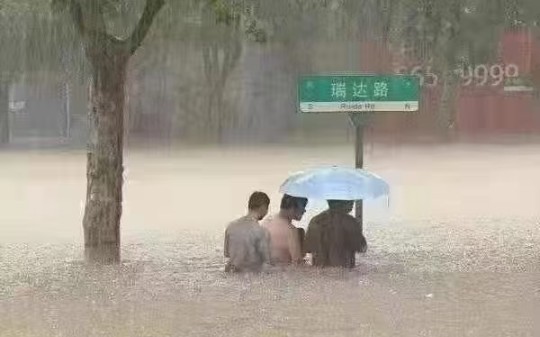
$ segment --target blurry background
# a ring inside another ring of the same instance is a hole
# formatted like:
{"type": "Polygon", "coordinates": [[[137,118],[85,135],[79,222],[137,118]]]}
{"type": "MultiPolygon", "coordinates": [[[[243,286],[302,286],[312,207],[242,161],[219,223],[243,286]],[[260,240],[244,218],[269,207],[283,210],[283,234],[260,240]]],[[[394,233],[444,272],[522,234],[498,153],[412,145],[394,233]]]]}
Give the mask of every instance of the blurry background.
{"type": "MultiPolygon", "coordinates": [[[[468,139],[479,136],[534,135],[540,130],[540,115],[537,84],[540,80],[540,43],[535,15],[540,9],[534,1],[412,1],[339,0],[310,2],[279,0],[271,3],[262,1],[249,2],[261,36],[245,34],[244,26],[217,23],[215,15],[202,0],[169,4],[158,17],[149,36],[129,65],[127,94],[127,142],[253,143],[322,139],[344,141],[352,135],[346,116],[340,114],[308,116],[296,113],[296,81],[299,74],[350,73],[408,73],[420,76],[423,90],[420,112],[379,114],[367,135],[370,139],[397,141],[428,139],[468,139]]],[[[65,15],[52,15],[47,1],[39,1],[29,6],[24,2],[2,0],[0,40],[3,46],[0,52],[0,142],[16,144],[84,144],[87,133],[86,115],[89,78],[89,69],[74,31],[65,15]]],[[[121,36],[141,11],[141,1],[116,1],[119,5],[109,27],[121,36]]]]}

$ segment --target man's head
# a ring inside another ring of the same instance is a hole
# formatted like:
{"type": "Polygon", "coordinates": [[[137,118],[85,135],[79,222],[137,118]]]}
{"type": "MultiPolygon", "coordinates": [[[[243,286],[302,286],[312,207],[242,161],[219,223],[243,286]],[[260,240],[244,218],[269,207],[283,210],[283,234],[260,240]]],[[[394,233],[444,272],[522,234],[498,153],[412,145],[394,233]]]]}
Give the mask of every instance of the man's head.
{"type": "Polygon", "coordinates": [[[308,202],[308,199],[300,197],[295,197],[285,194],[284,194],[282,198],[280,207],[281,211],[281,214],[292,220],[300,221],[306,211],[306,207],[308,202]]]}
{"type": "Polygon", "coordinates": [[[349,213],[353,210],[354,202],[355,201],[335,200],[327,200],[329,208],[332,210],[337,211],[346,212],[344,213],[349,213]]]}
{"type": "Polygon", "coordinates": [[[249,199],[248,204],[248,208],[250,213],[255,215],[258,220],[262,220],[267,214],[269,209],[270,199],[266,193],[257,191],[252,193],[249,199]]]}

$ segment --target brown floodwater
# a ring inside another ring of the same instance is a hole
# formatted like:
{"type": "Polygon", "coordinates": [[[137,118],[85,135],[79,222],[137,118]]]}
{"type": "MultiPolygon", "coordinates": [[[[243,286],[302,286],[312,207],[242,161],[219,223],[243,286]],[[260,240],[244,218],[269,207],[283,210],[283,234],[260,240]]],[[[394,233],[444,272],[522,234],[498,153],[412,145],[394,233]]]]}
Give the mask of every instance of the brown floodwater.
{"type": "MultiPolygon", "coordinates": [[[[2,192],[0,219],[0,336],[285,336],[540,337],[540,145],[476,145],[376,147],[366,150],[365,166],[385,178],[392,188],[389,203],[385,199],[366,202],[365,227],[369,248],[353,271],[302,269],[271,272],[264,275],[231,276],[223,274],[223,232],[227,221],[244,214],[247,196],[254,190],[265,190],[272,198],[272,211],[279,207],[279,185],[290,173],[303,168],[329,164],[353,165],[352,146],[276,147],[130,150],[126,153],[125,200],[122,227],[122,263],[117,266],[88,266],[82,262],[82,215],[85,192],[85,154],[80,151],[0,151],[0,185],[2,192]]],[[[313,202],[300,226],[306,226],[309,218],[325,207],[323,202],[313,202]]]]}

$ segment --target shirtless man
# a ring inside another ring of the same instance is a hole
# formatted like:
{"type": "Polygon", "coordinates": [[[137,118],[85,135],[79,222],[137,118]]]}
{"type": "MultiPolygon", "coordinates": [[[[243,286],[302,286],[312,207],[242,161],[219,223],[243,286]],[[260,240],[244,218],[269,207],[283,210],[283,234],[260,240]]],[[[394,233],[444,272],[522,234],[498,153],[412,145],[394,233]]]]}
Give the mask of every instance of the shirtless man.
{"type": "Polygon", "coordinates": [[[302,249],[301,235],[299,229],[292,224],[292,221],[300,221],[305,213],[308,200],[305,198],[294,197],[286,194],[282,197],[279,213],[268,218],[263,221],[262,226],[267,229],[270,235],[270,260],[272,265],[297,265],[303,263],[303,259],[304,255],[302,249]]]}

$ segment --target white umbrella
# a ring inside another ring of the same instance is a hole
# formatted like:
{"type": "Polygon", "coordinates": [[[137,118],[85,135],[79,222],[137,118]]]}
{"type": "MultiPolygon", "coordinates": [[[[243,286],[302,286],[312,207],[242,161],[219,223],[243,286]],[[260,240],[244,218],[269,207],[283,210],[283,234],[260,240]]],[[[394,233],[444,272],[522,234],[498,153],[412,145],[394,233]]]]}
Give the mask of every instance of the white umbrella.
{"type": "Polygon", "coordinates": [[[280,192],[293,196],[316,199],[333,200],[360,200],[373,199],[383,196],[389,196],[389,185],[379,176],[366,170],[360,169],[345,168],[333,166],[298,172],[287,178],[280,188],[280,192]]]}

